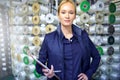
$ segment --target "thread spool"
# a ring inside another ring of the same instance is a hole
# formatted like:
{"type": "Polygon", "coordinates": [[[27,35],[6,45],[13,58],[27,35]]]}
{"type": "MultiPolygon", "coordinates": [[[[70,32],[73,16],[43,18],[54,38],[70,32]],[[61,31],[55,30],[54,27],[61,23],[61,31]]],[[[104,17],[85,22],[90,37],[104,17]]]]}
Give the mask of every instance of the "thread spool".
{"type": "Polygon", "coordinates": [[[77,3],[79,4],[83,1],[85,0],[76,0],[76,4],[77,3]]]}
{"type": "Polygon", "coordinates": [[[109,79],[107,75],[106,74],[102,74],[100,77],[100,80],[108,80],[109,79]]]}
{"type": "Polygon", "coordinates": [[[106,14],[113,13],[118,14],[120,11],[119,6],[116,5],[116,3],[111,2],[109,5],[108,4],[104,10],[104,13],[108,13],[106,14]]]}
{"type": "Polygon", "coordinates": [[[115,28],[115,33],[118,34],[120,33],[120,25],[119,24],[115,24],[113,25],[115,28]]]}
{"type": "Polygon", "coordinates": [[[114,49],[111,45],[107,50],[107,54],[111,56],[112,55],[114,54],[114,49]]]}
{"type": "Polygon", "coordinates": [[[50,11],[48,7],[42,5],[40,6],[41,14],[46,14],[50,12],[48,11],[50,11]]]}
{"type": "Polygon", "coordinates": [[[40,75],[35,69],[33,73],[34,74],[36,78],[40,78],[41,77],[41,73],[40,75]]]}
{"type": "Polygon", "coordinates": [[[38,14],[40,10],[40,6],[38,2],[36,2],[32,4],[32,9],[33,13],[38,14]]]}
{"type": "Polygon", "coordinates": [[[17,76],[19,80],[25,80],[25,78],[27,74],[23,71],[22,71],[18,73],[17,76]]]}
{"type": "Polygon", "coordinates": [[[34,72],[35,68],[35,66],[31,64],[32,65],[28,65],[24,66],[24,70],[27,75],[32,74],[30,73],[34,72]]]}
{"type": "Polygon", "coordinates": [[[41,24],[40,30],[42,35],[45,34],[46,34],[46,25],[45,24],[41,24]]]}
{"type": "Polygon", "coordinates": [[[100,66],[100,70],[103,72],[104,72],[108,75],[113,71],[111,67],[112,66],[106,65],[108,64],[104,64],[100,66]]]}
{"type": "Polygon", "coordinates": [[[34,74],[29,74],[26,78],[26,80],[35,80],[36,78],[34,74]]]}
{"type": "Polygon", "coordinates": [[[113,36],[104,36],[103,41],[104,44],[110,44],[110,45],[114,44],[115,40],[113,36]]]}
{"type": "Polygon", "coordinates": [[[40,28],[38,26],[34,26],[32,29],[32,34],[37,35],[41,34],[40,33],[40,28]]]}
{"type": "Polygon", "coordinates": [[[77,15],[75,21],[74,19],[74,23],[76,23],[78,25],[82,25],[82,21],[80,20],[80,16],[77,15]]]}
{"type": "Polygon", "coordinates": [[[24,46],[23,47],[23,53],[26,54],[28,54],[26,53],[30,50],[28,46],[26,45],[24,46]]]}
{"type": "Polygon", "coordinates": [[[32,34],[32,27],[30,26],[24,26],[22,31],[23,31],[24,36],[25,35],[32,34]]]}
{"type": "Polygon", "coordinates": [[[19,71],[19,69],[16,69],[17,60],[16,59],[12,59],[12,67],[11,65],[12,69],[12,73],[15,77],[18,73],[19,71]]]}
{"type": "Polygon", "coordinates": [[[51,24],[52,23],[53,24],[57,24],[58,22],[57,18],[52,14],[50,13],[49,12],[46,16],[46,23],[51,24]],[[55,19],[56,19],[56,20],[55,21],[55,19]]]}
{"type": "Polygon", "coordinates": [[[32,64],[34,60],[32,60],[34,59],[30,57],[25,54],[17,54],[17,58],[19,62],[22,62],[27,65],[30,64],[32,64]]]}
{"type": "Polygon", "coordinates": [[[90,15],[89,24],[97,23],[96,22],[96,15],[94,13],[91,17],[90,15]]]}
{"type": "Polygon", "coordinates": [[[33,25],[34,24],[36,25],[40,23],[40,19],[38,15],[34,15],[32,18],[33,25]]]}
{"type": "Polygon", "coordinates": [[[23,16],[23,15],[27,14],[28,10],[28,6],[25,4],[21,5],[17,5],[17,7],[15,9],[15,14],[19,16],[23,16]]]}
{"type": "Polygon", "coordinates": [[[104,34],[114,34],[115,30],[115,27],[112,25],[107,25],[109,26],[104,26],[104,34]]]}
{"type": "Polygon", "coordinates": [[[17,37],[18,41],[18,44],[26,44],[26,45],[30,44],[30,42],[28,36],[20,35],[21,36],[17,37]],[[19,39],[18,40],[18,38],[19,38],[19,39]]]}
{"type": "Polygon", "coordinates": [[[43,4],[47,4],[51,1],[49,0],[39,0],[37,1],[43,4]]]}
{"type": "Polygon", "coordinates": [[[116,22],[116,18],[114,14],[111,14],[107,16],[104,16],[104,22],[102,23],[108,23],[112,24],[116,22]]]}
{"type": "Polygon", "coordinates": [[[101,36],[89,36],[92,41],[93,41],[95,45],[102,45],[103,41],[101,36]]]}
{"type": "MultiPolygon", "coordinates": [[[[106,64],[107,63],[108,64],[112,64],[114,61],[113,57],[108,55],[103,55],[101,59],[102,62],[106,64]]],[[[105,70],[104,69],[104,71],[105,71],[105,70]]]]}
{"type": "Polygon", "coordinates": [[[14,19],[14,24],[17,24],[22,25],[27,24],[28,20],[27,22],[27,16],[21,16],[23,17],[16,16],[14,19]]]}
{"type": "Polygon", "coordinates": [[[120,63],[115,63],[111,64],[111,66],[115,72],[120,71],[120,63]]]}
{"type": "Polygon", "coordinates": [[[77,14],[80,14],[84,12],[88,12],[90,8],[90,3],[87,1],[85,0],[81,2],[77,7],[77,14]]]}
{"type": "Polygon", "coordinates": [[[103,17],[104,17],[103,13],[98,12],[98,13],[95,14],[95,17],[96,23],[103,23],[104,19],[103,17]]]}
{"type": "Polygon", "coordinates": [[[120,61],[120,55],[118,54],[113,54],[112,56],[115,63],[119,63],[120,61]]]}
{"type": "Polygon", "coordinates": [[[46,17],[45,19],[46,15],[45,14],[41,14],[40,19],[41,20],[40,23],[42,24],[46,24],[46,17]]]}
{"type": "MultiPolygon", "coordinates": [[[[23,6],[22,4],[22,12],[25,16],[28,12],[28,7],[25,3],[23,6]]],[[[19,13],[20,13],[20,12],[19,11],[19,13]]]]}
{"type": "Polygon", "coordinates": [[[108,0],[98,0],[101,1],[104,3],[106,3],[110,1],[108,0]]]}
{"type": "Polygon", "coordinates": [[[119,80],[120,78],[119,73],[117,72],[112,72],[110,75],[110,79],[113,80],[119,80]]]}
{"type": "Polygon", "coordinates": [[[104,30],[104,29],[103,25],[98,25],[100,24],[96,25],[95,30],[96,33],[99,34],[103,34],[104,30]]]}
{"type": "Polygon", "coordinates": [[[101,1],[97,1],[95,4],[90,7],[89,13],[95,13],[97,11],[103,11],[104,7],[104,3],[101,1]]]}
{"type": "Polygon", "coordinates": [[[82,23],[88,23],[89,19],[89,15],[87,13],[83,13],[80,15],[80,19],[82,23]]]}
{"type": "Polygon", "coordinates": [[[35,36],[33,39],[32,43],[36,46],[40,46],[41,44],[40,37],[39,36],[35,36]]]}
{"type": "Polygon", "coordinates": [[[54,25],[50,24],[49,23],[46,27],[46,33],[48,33],[53,32],[56,28],[54,25]]]}
{"type": "Polygon", "coordinates": [[[39,53],[38,55],[40,48],[39,46],[33,46],[35,47],[30,47],[30,49],[33,55],[35,55],[38,59],[39,53]]]}

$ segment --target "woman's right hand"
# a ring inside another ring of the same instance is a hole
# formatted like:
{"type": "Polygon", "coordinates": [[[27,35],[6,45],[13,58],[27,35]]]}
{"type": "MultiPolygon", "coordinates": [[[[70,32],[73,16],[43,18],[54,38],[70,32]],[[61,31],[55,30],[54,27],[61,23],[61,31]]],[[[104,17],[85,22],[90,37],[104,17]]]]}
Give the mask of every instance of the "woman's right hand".
{"type": "Polygon", "coordinates": [[[46,77],[51,78],[54,76],[55,76],[54,69],[53,65],[51,65],[51,69],[42,69],[43,72],[46,77]]]}

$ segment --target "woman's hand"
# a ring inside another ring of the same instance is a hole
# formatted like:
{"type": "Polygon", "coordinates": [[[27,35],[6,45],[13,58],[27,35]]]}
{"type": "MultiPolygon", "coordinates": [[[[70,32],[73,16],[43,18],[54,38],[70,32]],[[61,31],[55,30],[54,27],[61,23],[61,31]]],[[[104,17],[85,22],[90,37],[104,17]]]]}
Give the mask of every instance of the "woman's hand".
{"type": "Polygon", "coordinates": [[[88,80],[88,77],[85,75],[87,74],[81,73],[78,75],[78,80],[88,80]]]}
{"type": "Polygon", "coordinates": [[[45,76],[49,77],[47,78],[51,78],[55,75],[54,71],[54,68],[52,64],[51,66],[51,69],[42,69],[43,72],[45,76]]]}

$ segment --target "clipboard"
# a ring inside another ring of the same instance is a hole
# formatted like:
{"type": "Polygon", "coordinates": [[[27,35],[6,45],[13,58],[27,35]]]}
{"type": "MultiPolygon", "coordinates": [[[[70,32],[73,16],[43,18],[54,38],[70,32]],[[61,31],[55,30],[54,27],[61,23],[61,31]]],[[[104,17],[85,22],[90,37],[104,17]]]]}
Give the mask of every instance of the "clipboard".
{"type": "MultiPolygon", "coordinates": [[[[38,60],[31,54],[29,52],[28,56],[29,55],[39,64],[44,68],[46,69],[50,69],[48,67],[38,60]]],[[[55,73],[54,78],[55,76],[56,80],[60,80],[60,79],[55,73]]],[[[62,72],[59,70],[55,70],[57,71],[53,71],[56,72],[62,72]]]]}

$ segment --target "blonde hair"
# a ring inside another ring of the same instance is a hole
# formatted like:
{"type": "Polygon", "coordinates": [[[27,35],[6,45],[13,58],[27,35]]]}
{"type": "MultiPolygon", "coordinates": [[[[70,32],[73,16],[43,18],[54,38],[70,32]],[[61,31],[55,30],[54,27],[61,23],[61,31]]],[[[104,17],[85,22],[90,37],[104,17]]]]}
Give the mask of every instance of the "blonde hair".
{"type": "Polygon", "coordinates": [[[76,13],[76,6],[74,2],[72,1],[74,0],[62,0],[59,5],[58,8],[58,12],[57,10],[58,14],[59,14],[61,6],[66,3],[68,2],[72,4],[74,6],[75,10],[75,15],[76,13]]]}

